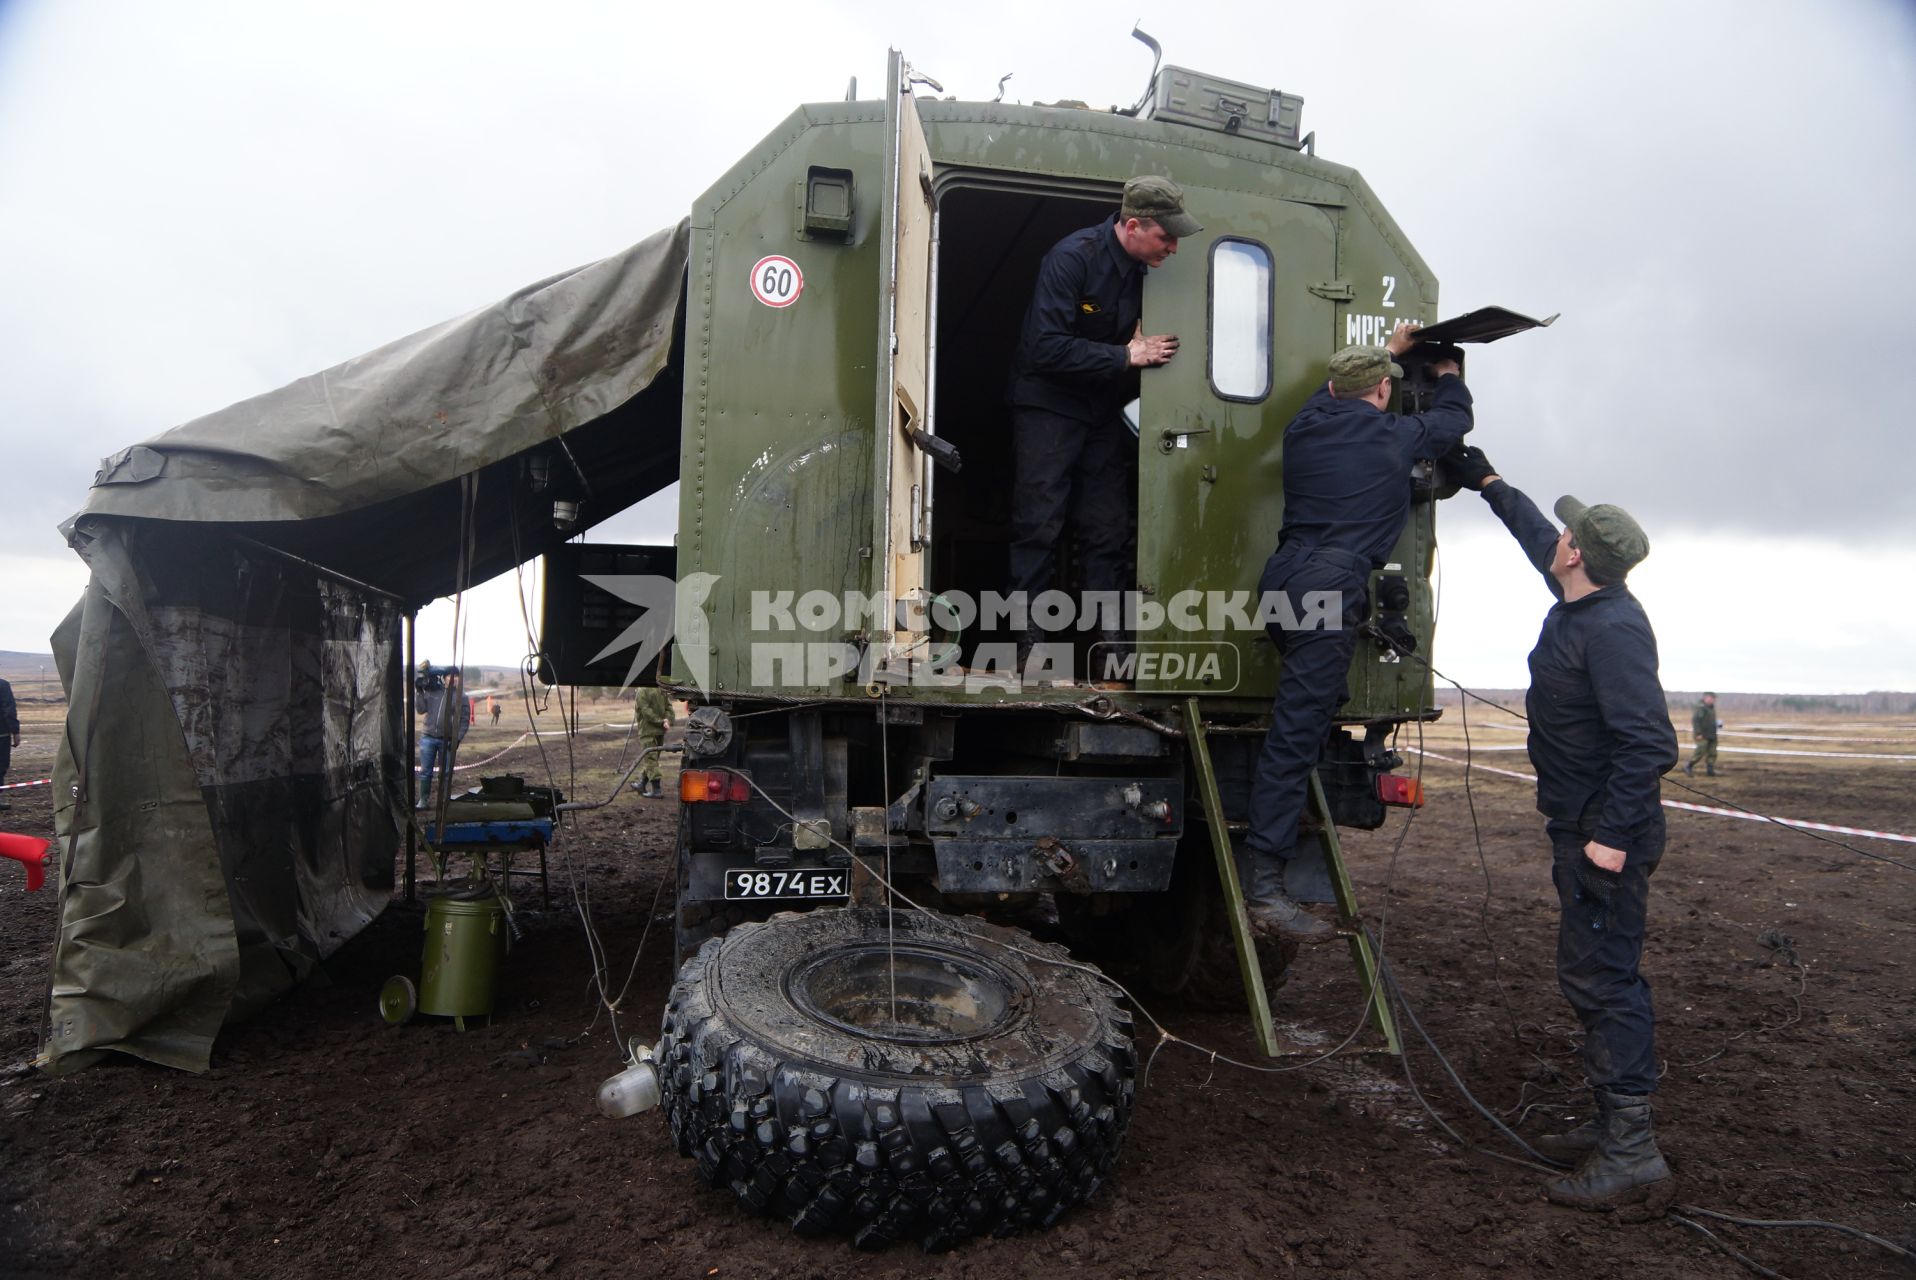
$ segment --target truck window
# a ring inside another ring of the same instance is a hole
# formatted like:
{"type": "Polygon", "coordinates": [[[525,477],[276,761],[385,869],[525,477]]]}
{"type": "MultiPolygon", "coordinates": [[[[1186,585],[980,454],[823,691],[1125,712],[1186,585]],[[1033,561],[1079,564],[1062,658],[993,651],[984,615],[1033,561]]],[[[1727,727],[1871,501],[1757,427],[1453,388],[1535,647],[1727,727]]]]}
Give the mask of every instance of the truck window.
{"type": "Polygon", "coordinates": [[[1209,273],[1209,377],[1214,393],[1224,400],[1253,402],[1261,400],[1270,392],[1272,351],[1273,265],[1270,251],[1259,242],[1227,236],[1212,244],[1209,273]]]}

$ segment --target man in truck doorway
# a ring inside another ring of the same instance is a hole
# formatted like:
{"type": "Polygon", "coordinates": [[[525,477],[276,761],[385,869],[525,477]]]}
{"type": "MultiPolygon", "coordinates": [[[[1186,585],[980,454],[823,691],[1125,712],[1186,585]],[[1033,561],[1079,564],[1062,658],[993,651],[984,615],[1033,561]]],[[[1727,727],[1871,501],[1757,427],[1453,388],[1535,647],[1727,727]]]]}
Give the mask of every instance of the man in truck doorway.
{"type": "MultiPolygon", "coordinates": [[[[1179,239],[1203,229],[1184,209],[1182,189],[1165,177],[1145,175],[1129,180],[1117,215],[1065,237],[1045,254],[1027,311],[1010,381],[1015,471],[1008,590],[1028,605],[1051,586],[1067,514],[1074,526],[1086,592],[1125,592],[1133,586],[1136,527],[1137,444],[1122,420],[1122,407],[1138,394],[1139,369],[1166,364],[1179,350],[1176,335],[1145,335],[1141,326],[1143,276],[1176,253],[1179,239]]],[[[1031,620],[1017,643],[1020,671],[1043,635],[1031,620]]],[[[1099,640],[1121,639],[1113,619],[1099,640]]]]}
{"type": "Polygon", "coordinates": [[[1325,620],[1323,592],[1335,600],[1326,626],[1267,627],[1282,659],[1271,724],[1258,759],[1249,805],[1250,887],[1246,897],[1251,924],[1259,934],[1319,943],[1337,935],[1333,928],[1304,909],[1296,899],[1324,900],[1317,886],[1299,887],[1320,861],[1299,858],[1298,829],[1312,771],[1337,709],[1348,699],[1347,673],[1368,608],[1368,575],[1383,565],[1409,519],[1413,462],[1437,458],[1456,446],[1473,425],[1472,399],[1455,360],[1438,360],[1428,367],[1438,383],[1430,409],[1419,415],[1398,415],[1385,410],[1402,369],[1393,359],[1415,345],[1418,326],[1400,322],[1384,347],[1351,346],[1331,357],[1328,382],[1311,397],[1285,430],[1282,455],[1285,509],[1278,545],[1259,582],[1261,599],[1281,592],[1290,607],[1278,616],[1313,623],[1325,620]]]}

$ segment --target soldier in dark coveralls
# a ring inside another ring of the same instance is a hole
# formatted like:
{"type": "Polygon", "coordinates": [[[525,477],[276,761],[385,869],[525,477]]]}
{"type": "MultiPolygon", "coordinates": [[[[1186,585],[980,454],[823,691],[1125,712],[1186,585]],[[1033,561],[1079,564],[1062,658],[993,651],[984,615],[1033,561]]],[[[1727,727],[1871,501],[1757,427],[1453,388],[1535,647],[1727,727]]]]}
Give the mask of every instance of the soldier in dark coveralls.
{"type": "Polygon", "coordinates": [[[1286,867],[1296,856],[1297,833],[1309,779],[1336,711],[1348,698],[1347,672],[1368,606],[1368,574],[1383,565],[1409,519],[1412,462],[1444,455],[1472,428],[1472,399],[1453,360],[1436,361],[1429,367],[1438,384],[1430,410],[1418,416],[1385,412],[1400,367],[1392,360],[1416,343],[1417,325],[1399,324],[1385,347],[1347,347],[1331,358],[1329,382],[1312,396],[1287,427],[1283,441],[1284,516],[1278,544],[1259,581],[1263,599],[1278,591],[1288,598],[1290,618],[1323,620],[1323,610],[1310,607],[1320,593],[1335,593],[1328,626],[1268,626],[1282,659],[1271,724],[1258,759],[1250,800],[1247,848],[1250,856],[1249,915],[1255,931],[1311,943],[1336,936],[1331,927],[1301,908],[1286,885],[1286,867]]]}
{"type": "Polygon", "coordinates": [[[1556,1157],[1579,1160],[1576,1170],[1547,1187],[1551,1200],[1581,1208],[1607,1209],[1667,1190],[1670,1171],[1654,1140],[1649,1096],[1657,1087],[1653,1009],[1648,985],[1639,972],[1649,880],[1663,852],[1666,834],[1658,781],[1680,758],[1659,675],[1656,640],[1644,610],[1625,584],[1626,573],[1649,553],[1642,528],[1621,508],[1560,498],[1554,510],[1565,526],[1560,532],[1524,494],[1500,480],[1479,449],[1465,449],[1446,462],[1452,474],[1484,496],[1557,596],[1529,658],[1528,751],[1538,779],[1538,808],[1546,817],[1561,908],[1557,969],[1560,986],[1583,1026],[1585,1072],[1596,1094],[1597,1115],[1573,1132],[1541,1140],[1539,1148],[1556,1157]]]}
{"type": "MultiPolygon", "coordinates": [[[[1027,311],[1010,379],[1015,469],[1009,590],[1029,600],[1051,587],[1060,538],[1069,513],[1075,529],[1086,591],[1128,591],[1134,574],[1137,444],[1122,421],[1122,407],[1138,394],[1138,369],[1166,364],[1179,349],[1176,335],[1145,335],[1140,328],[1144,274],[1176,253],[1178,240],[1203,229],[1183,208],[1183,191],[1167,178],[1145,175],[1127,182],[1119,214],[1063,238],[1045,254],[1027,311]]],[[[1041,635],[1033,623],[1019,641],[1020,666],[1041,635]]]]}

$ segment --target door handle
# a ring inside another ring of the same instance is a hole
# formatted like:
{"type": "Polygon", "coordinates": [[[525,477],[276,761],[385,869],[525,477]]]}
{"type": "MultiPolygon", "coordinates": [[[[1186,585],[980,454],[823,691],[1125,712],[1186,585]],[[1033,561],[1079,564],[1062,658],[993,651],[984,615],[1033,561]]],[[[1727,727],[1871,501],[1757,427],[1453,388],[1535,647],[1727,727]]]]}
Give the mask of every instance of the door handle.
{"type": "Polygon", "coordinates": [[[1187,447],[1186,442],[1188,437],[1211,433],[1212,429],[1208,427],[1194,427],[1181,429],[1167,428],[1162,431],[1159,446],[1161,452],[1168,454],[1176,449],[1187,447]]]}

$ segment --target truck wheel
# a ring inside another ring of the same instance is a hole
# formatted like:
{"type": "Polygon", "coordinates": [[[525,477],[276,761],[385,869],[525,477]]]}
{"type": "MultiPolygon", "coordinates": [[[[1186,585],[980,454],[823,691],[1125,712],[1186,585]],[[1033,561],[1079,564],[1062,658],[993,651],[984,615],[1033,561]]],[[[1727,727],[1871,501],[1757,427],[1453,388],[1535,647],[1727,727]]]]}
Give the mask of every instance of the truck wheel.
{"type": "Polygon", "coordinates": [[[907,1238],[934,1252],[978,1233],[1005,1234],[1049,1223],[1094,1194],[1112,1168],[1130,1116],[1136,1066],[1129,1016],[1089,966],[1064,967],[1065,951],[1008,928],[926,912],[851,907],[778,915],[706,942],[681,971],[668,1001],[659,1053],[664,1111],[681,1153],[695,1158],[701,1177],[758,1214],[786,1218],[801,1235],[849,1234],[858,1247],[877,1248],[907,1238]]]}
{"type": "MultiPolygon", "coordinates": [[[[1180,850],[1170,889],[1149,916],[1150,925],[1132,931],[1131,952],[1142,970],[1142,979],[1151,989],[1177,998],[1188,1009],[1244,1012],[1247,1002],[1234,941],[1208,844],[1192,841],[1192,847],[1180,850]]],[[[1299,948],[1295,942],[1259,941],[1257,951],[1267,998],[1283,986],[1299,948]]]]}

